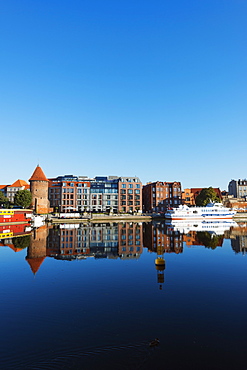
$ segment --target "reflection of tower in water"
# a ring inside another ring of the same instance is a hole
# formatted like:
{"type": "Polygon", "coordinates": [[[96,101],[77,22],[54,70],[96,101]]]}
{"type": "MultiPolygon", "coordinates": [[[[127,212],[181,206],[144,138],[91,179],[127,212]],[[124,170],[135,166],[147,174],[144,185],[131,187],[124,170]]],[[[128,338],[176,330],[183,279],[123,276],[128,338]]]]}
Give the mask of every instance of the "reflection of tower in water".
{"type": "Polygon", "coordinates": [[[26,259],[29,264],[31,269],[34,274],[36,274],[45,258],[46,258],[46,246],[48,233],[48,229],[47,225],[45,225],[41,227],[33,230],[31,237],[30,245],[28,248],[27,255],[26,259]]]}
{"type": "Polygon", "coordinates": [[[159,284],[159,289],[162,290],[162,285],[164,282],[164,276],[165,264],[164,253],[164,249],[162,246],[158,245],[157,248],[157,257],[155,260],[155,265],[157,272],[157,281],[160,285],[159,284]]]}

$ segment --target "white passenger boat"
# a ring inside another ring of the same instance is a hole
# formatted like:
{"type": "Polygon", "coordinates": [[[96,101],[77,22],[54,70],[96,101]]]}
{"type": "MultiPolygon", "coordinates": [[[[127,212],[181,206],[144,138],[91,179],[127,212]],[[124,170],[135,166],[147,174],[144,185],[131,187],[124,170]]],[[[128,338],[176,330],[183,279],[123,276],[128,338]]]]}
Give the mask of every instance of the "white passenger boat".
{"type": "Polygon", "coordinates": [[[173,220],[198,220],[217,219],[215,220],[222,219],[231,219],[235,214],[237,212],[224,206],[220,203],[210,203],[206,206],[202,207],[197,206],[189,207],[185,205],[181,205],[177,208],[167,210],[165,214],[165,218],[173,220]]]}

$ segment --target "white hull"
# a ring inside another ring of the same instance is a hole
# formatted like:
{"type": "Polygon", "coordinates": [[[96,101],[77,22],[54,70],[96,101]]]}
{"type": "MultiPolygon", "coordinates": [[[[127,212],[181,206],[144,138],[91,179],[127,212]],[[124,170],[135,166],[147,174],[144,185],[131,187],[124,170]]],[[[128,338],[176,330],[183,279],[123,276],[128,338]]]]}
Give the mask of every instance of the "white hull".
{"type": "Polygon", "coordinates": [[[177,209],[168,210],[165,214],[165,218],[172,220],[178,220],[176,221],[185,220],[196,220],[200,221],[205,220],[231,220],[233,216],[234,216],[236,212],[230,209],[225,207],[220,203],[211,203],[204,207],[189,207],[184,205],[180,205],[177,209]]]}

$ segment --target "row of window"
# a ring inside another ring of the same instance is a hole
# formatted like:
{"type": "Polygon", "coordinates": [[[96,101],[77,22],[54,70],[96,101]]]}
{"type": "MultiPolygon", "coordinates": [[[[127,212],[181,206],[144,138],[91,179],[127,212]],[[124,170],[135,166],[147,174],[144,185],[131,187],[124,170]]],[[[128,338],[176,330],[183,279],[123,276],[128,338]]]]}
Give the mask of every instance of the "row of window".
{"type": "MultiPolygon", "coordinates": [[[[142,187],[141,186],[140,184],[134,184],[135,187],[138,188],[142,187]]],[[[133,188],[133,185],[133,184],[127,184],[128,186],[128,188],[133,188]]],[[[126,188],[126,184],[122,184],[122,188],[126,188]]]]}
{"type": "MultiPolygon", "coordinates": [[[[128,189],[127,193],[129,194],[133,194],[133,189],[128,189]]],[[[126,194],[126,190],[125,189],[121,189],[121,194],[126,194]]],[[[134,191],[135,194],[140,194],[140,190],[136,189],[134,191]]]]}

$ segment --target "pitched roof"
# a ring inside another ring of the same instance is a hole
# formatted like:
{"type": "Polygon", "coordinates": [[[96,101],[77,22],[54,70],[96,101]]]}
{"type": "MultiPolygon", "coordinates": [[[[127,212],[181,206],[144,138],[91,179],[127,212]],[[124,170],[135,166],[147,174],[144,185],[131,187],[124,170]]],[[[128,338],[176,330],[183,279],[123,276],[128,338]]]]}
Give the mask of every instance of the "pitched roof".
{"type": "Polygon", "coordinates": [[[8,187],[21,187],[25,186],[24,187],[28,186],[27,182],[23,180],[18,179],[17,181],[16,181],[11,185],[8,187]]]}
{"type": "Polygon", "coordinates": [[[28,180],[31,181],[47,181],[48,183],[48,180],[45,175],[41,167],[39,166],[37,166],[32,175],[30,179],[28,180]]]}
{"type": "Polygon", "coordinates": [[[26,257],[26,259],[34,275],[36,274],[40,267],[46,257],[40,257],[31,259],[31,258],[26,257]]]}
{"type": "Polygon", "coordinates": [[[10,185],[0,185],[0,189],[3,189],[9,186],[10,185]]]}

